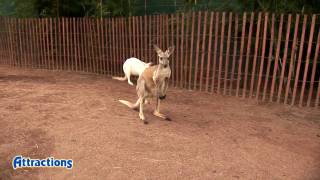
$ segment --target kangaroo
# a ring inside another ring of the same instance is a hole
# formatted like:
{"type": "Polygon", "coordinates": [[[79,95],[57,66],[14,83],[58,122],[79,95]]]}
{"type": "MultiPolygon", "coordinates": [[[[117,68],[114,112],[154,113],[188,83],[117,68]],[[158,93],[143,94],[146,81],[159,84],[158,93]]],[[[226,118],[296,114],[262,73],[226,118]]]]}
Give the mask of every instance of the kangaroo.
{"type": "Polygon", "coordinates": [[[171,70],[169,64],[169,59],[170,55],[174,52],[174,47],[170,47],[164,52],[158,47],[154,44],[154,48],[158,56],[158,65],[154,65],[149,67],[145,69],[138,79],[136,88],[138,99],[135,104],[129,102],[125,100],[118,100],[122,103],[126,105],[130,108],[135,110],[139,108],[139,115],[140,119],[145,123],[143,124],[148,124],[148,121],[146,121],[143,111],[144,102],[148,99],[153,97],[157,97],[156,106],[153,115],[167,120],[171,120],[169,117],[161,113],[160,112],[160,100],[165,99],[168,87],[169,79],[171,75],[171,70]]]}
{"type": "Polygon", "coordinates": [[[125,76],[123,77],[112,77],[112,79],[114,79],[122,81],[128,80],[128,84],[133,85],[131,86],[135,85],[131,82],[130,78],[132,75],[139,76],[142,74],[142,73],[146,68],[151,66],[152,62],[148,63],[146,63],[136,58],[132,57],[125,61],[123,65],[123,69],[125,76]]]}

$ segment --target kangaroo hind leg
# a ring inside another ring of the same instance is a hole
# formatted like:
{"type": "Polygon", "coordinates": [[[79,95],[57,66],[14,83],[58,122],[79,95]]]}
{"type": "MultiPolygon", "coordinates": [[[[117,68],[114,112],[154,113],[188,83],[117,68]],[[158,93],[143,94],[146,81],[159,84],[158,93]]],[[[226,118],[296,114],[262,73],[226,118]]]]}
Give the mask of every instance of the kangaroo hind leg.
{"type": "Polygon", "coordinates": [[[157,98],[156,107],[153,113],[153,115],[154,115],[161,118],[166,120],[171,121],[171,119],[167,116],[161,113],[160,112],[160,100],[161,99],[157,98]]]}

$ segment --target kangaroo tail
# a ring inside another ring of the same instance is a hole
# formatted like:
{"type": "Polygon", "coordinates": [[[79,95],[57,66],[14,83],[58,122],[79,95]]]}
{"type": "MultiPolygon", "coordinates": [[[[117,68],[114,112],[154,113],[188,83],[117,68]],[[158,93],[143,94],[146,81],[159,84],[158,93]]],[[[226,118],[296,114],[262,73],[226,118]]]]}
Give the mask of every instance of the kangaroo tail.
{"type": "Polygon", "coordinates": [[[139,98],[135,104],[134,104],[128,101],[124,100],[119,100],[120,103],[121,101],[121,103],[126,105],[130,108],[133,109],[137,109],[139,105],[140,101],[140,100],[139,98]]]}
{"type": "Polygon", "coordinates": [[[114,79],[118,80],[123,81],[127,80],[127,77],[126,76],[122,77],[117,77],[113,76],[112,79],[114,79]]]}

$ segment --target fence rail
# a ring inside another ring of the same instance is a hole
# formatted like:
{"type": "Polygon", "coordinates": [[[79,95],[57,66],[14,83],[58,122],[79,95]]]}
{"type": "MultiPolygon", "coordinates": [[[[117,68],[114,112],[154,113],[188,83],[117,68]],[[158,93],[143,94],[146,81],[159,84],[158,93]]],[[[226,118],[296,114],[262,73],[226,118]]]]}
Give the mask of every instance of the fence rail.
{"type": "Polygon", "coordinates": [[[190,12],[192,13],[110,18],[104,19],[82,18],[45,18],[21,19],[0,17],[0,64],[13,66],[59,70],[81,71],[118,76],[122,75],[122,64],[125,59],[133,56],[148,62],[157,63],[157,56],[151,45],[156,44],[161,48],[165,49],[171,45],[176,47],[171,62],[172,73],[171,86],[189,89],[255,99],[261,101],[274,102],[293,105],[319,107],[320,85],[320,65],[319,58],[320,32],[319,15],[290,14],[250,13],[239,14],[220,12],[190,12]]]}

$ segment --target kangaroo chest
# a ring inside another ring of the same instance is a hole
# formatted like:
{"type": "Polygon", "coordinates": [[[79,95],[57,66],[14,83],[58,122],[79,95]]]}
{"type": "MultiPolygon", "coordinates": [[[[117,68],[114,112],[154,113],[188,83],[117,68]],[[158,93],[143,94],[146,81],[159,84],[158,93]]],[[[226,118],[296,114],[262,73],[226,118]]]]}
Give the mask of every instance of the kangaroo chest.
{"type": "Polygon", "coordinates": [[[162,82],[166,79],[169,79],[171,75],[171,70],[169,66],[166,67],[168,68],[164,68],[159,70],[156,69],[153,73],[153,74],[152,78],[155,84],[157,85],[157,84],[162,82]]]}
{"type": "Polygon", "coordinates": [[[165,68],[158,69],[158,66],[152,66],[150,67],[145,69],[144,73],[142,75],[145,80],[147,90],[152,93],[157,90],[157,86],[158,88],[160,84],[164,82],[166,78],[170,78],[171,74],[171,70],[169,66],[168,66],[165,68]]]}

